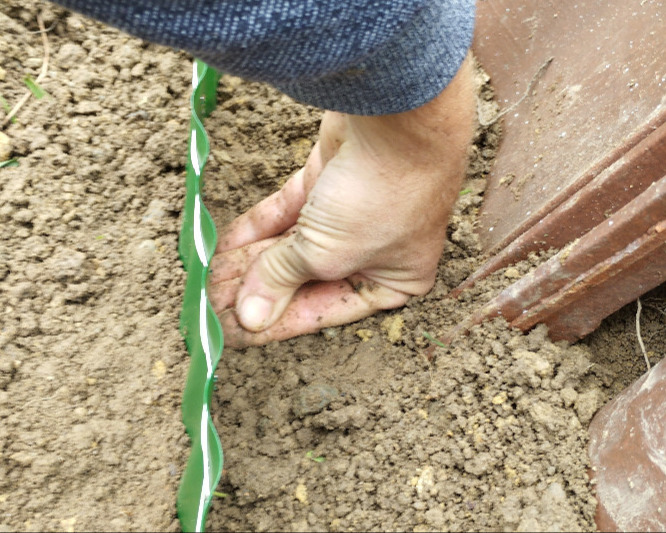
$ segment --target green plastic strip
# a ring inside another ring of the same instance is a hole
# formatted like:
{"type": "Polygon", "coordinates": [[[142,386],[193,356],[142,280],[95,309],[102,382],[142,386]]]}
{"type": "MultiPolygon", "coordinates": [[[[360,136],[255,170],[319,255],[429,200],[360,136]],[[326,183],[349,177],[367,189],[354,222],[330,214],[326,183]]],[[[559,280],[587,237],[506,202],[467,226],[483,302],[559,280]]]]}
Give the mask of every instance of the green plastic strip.
{"type": "Polygon", "coordinates": [[[210,406],[215,380],[214,373],[223,351],[223,335],[221,326],[207,296],[207,279],[210,261],[216,246],[217,238],[214,222],[202,202],[203,172],[209,152],[209,143],[202,121],[216,106],[216,88],[221,75],[200,60],[193,62],[193,89],[191,100],[190,143],[187,162],[186,193],[183,224],[179,241],[179,251],[187,276],[183,305],[180,320],[180,329],[191,357],[191,361],[183,398],[182,409],[183,421],[192,442],[191,453],[181,480],[177,502],[178,514],[183,531],[203,531],[213,495],[221,476],[223,464],[223,454],[221,444],[210,415],[210,406]]]}

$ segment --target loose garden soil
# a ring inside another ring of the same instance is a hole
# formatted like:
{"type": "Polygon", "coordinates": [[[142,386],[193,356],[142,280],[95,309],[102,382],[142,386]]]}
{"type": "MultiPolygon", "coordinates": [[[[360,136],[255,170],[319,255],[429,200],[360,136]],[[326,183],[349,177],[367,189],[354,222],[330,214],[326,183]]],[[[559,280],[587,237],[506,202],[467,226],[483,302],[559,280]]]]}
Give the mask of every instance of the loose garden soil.
{"type": "MultiPolygon", "coordinates": [[[[0,95],[12,106],[26,90],[25,75],[37,78],[45,56],[36,18],[41,12],[50,45],[48,74],[40,84],[48,95],[30,99],[0,137],[0,151],[19,162],[0,171],[0,531],[179,530],[174,500],[190,446],[180,419],[180,402],[189,359],[177,327],[185,277],[177,253],[188,129],[191,57],[143,42],[39,0],[5,0],[0,6],[0,95]]],[[[500,132],[497,125],[478,132],[465,187],[454,213],[436,287],[425,297],[412,299],[406,307],[346,326],[259,348],[223,351],[212,413],[224,447],[226,468],[206,525],[209,530],[348,531],[416,530],[594,530],[595,493],[587,478],[587,425],[597,409],[645,370],[636,339],[634,303],[607,320],[597,332],[575,346],[550,342],[543,326],[525,335],[498,321],[479,326],[449,346],[428,350],[438,336],[544,258],[540,256],[502,270],[453,301],[445,295],[481,263],[474,225],[500,132]]],[[[205,124],[213,144],[205,182],[205,200],[219,228],[282,184],[304,161],[316,138],[320,111],[296,103],[266,86],[224,76],[218,91],[219,106],[205,124]]],[[[653,363],[664,355],[664,289],[643,298],[642,332],[653,363]]],[[[493,108],[487,85],[480,95],[483,110],[493,108]]]]}

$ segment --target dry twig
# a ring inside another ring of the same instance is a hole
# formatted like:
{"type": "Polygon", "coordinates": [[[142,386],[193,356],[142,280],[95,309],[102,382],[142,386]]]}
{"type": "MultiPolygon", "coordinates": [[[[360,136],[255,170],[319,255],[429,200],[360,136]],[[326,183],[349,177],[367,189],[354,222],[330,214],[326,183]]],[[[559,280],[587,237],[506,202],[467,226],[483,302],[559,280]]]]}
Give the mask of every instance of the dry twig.
{"type": "MultiPolygon", "coordinates": [[[[38,85],[47,74],[49,61],[50,49],[47,33],[41,15],[37,15],[37,21],[40,29],[39,31],[41,35],[44,49],[44,53],[42,65],[40,72],[35,81],[38,85]]],[[[29,99],[32,93],[29,89],[11,110],[5,118],[0,126],[3,128],[7,125],[29,99]]]]}
{"type": "Polygon", "coordinates": [[[638,298],[637,301],[636,324],[636,329],[638,342],[642,352],[647,366],[647,370],[650,371],[651,367],[650,361],[649,361],[641,333],[640,321],[640,317],[642,309],[640,298],[638,298]]]}

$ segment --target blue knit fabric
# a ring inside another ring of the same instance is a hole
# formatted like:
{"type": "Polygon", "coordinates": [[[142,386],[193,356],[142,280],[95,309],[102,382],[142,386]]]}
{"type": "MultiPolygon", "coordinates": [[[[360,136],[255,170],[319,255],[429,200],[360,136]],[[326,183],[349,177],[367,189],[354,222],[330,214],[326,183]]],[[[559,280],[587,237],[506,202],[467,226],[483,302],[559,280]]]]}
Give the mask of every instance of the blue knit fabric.
{"type": "Polygon", "coordinates": [[[185,50],[219,69],[248,79],[268,82],[298,100],[322,108],[356,114],[375,115],[401,112],[420,106],[439,94],[456,73],[471,43],[474,19],[474,0],[57,0],[61,5],[107,23],[146,40],[185,50]]]}

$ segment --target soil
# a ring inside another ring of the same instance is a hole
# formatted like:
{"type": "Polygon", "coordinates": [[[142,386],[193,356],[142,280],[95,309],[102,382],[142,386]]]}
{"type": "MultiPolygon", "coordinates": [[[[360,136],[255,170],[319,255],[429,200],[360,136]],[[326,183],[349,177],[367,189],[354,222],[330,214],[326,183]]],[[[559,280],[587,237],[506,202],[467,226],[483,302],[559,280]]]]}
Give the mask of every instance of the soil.
{"type": "MultiPolygon", "coordinates": [[[[10,154],[20,165],[0,170],[0,531],[149,530],[178,531],[175,495],[190,447],[180,419],[180,401],[189,359],[177,329],[184,279],[177,252],[189,118],[190,58],[185,54],[147,44],[43,2],[7,0],[0,7],[0,95],[12,106],[25,91],[24,76],[37,78],[44,55],[36,17],[41,11],[51,47],[44,99],[31,98],[4,131],[10,154]]],[[[209,530],[349,531],[354,530],[594,530],[594,494],[587,477],[587,425],[598,408],[646,369],[636,340],[635,303],[608,318],[596,333],[574,346],[550,342],[542,326],[524,336],[498,321],[479,326],[446,348],[423,336],[436,337],[543,259],[542,255],[500,271],[453,302],[445,297],[481,260],[473,226],[500,133],[498,125],[479,131],[465,185],[453,217],[435,289],[399,310],[380,314],[358,323],[259,348],[223,351],[213,414],[224,448],[226,468],[206,525],[209,530]]],[[[303,163],[316,138],[320,111],[297,104],[267,86],[224,76],[219,87],[219,107],[206,123],[212,146],[204,196],[219,228],[274,190],[303,163]]],[[[643,298],[642,334],[653,363],[664,355],[666,298],[663,288],[643,298]]],[[[494,107],[487,86],[480,97],[483,115],[494,107]]]]}

